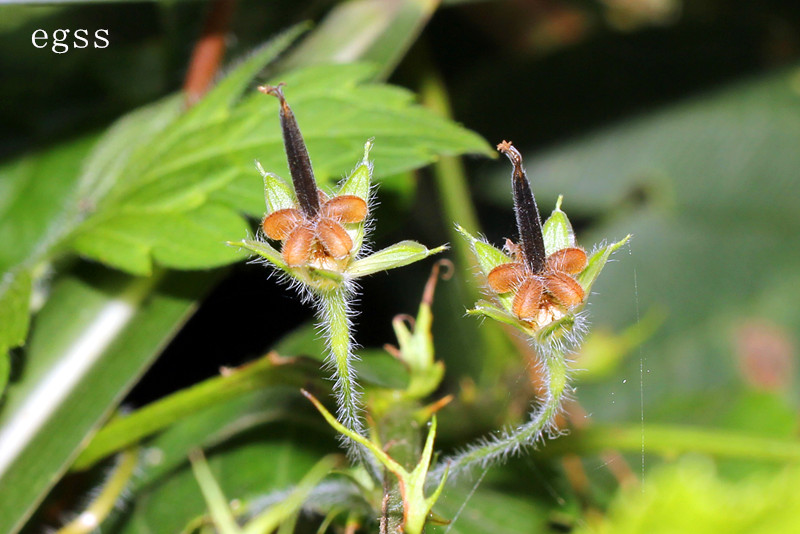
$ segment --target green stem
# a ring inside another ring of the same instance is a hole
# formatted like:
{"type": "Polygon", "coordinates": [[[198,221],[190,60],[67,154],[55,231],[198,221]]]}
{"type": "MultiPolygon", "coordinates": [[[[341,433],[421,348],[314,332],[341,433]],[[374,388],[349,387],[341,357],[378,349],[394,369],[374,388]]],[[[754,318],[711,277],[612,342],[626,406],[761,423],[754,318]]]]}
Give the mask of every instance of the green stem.
{"type": "Polygon", "coordinates": [[[479,443],[452,457],[443,459],[431,474],[431,481],[439,481],[447,468],[456,476],[468,472],[476,466],[487,467],[521,451],[535,444],[552,426],[553,420],[561,408],[568,380],[568,367],[562,353],[553,351],[544,357],[542,364],[546,392],[543,404],[531,412],[530,419],[521,426],[504,431],[501,435],[483,440],[479,443]]]}
{"type": "Polygon", "coordinates": [[[135,447],[126,450],[121,454],[117,465],[101,491],[86,509],[72,521],[57,531],[57,534],[81,534],[95,531],[112,510],[134,472],[138,459],[139,447],[135,447]]]}
{"type": "Polygon", "coordinates": [[[250,391],[275,385],[291,385],[301,386],[308,383],[309,369],[304,369],[294,360],[289,358],[283,359],[271,352],[267,356],[246,365],[182,390],[141,408],[135,412],[112,420],[97,433],[89,444],[81,453],[71,468],[74,471],[88,469],[107,456],[119,450],[132,445],[144,438],[210,406],[216,405],[241,396],[250,391]]]}
{"type": "MultiPolygon", "coordinates": [[[[343,423],[345,427],[357,434],[364,435],[364,430],[361,414],[362,409],[360,392],[352,365],[352,344],[349,315],[350,314],[347,290],[343,288],[339,288],[332,291],[321,293],[321,319],[330,352],[330,364],[333,368],[335,375],[333,390],[336,398],[338,419],[343,423]]],[[[349,441],[351,452],[353,443],[349,441]]]]}

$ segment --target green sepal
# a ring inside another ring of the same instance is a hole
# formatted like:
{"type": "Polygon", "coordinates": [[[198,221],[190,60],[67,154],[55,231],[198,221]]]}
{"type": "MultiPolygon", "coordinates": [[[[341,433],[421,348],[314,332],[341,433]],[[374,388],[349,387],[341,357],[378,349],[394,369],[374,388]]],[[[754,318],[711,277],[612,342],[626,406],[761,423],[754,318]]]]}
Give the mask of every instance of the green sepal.
{"type": "Polygon", "coordinates": [[[278,176],[272,173],[266,172],[258,161],[256,161],[256,167],[263,179],[266,209],[266,214],[268,215],[281,209],[296,208],[297,203],[294,191],[288,183],[278,176]]]}
{"type": "Polygon", "coordinates": [[[627,236],[618,242],[600,247],[592,253],[588,260],[587,267],[575,277],[577,282],[581,285],[587,295],[588,295],[593,284],[599,275],[606,263],[612,253],[627,243],[631,236],[629,233],[627,236]]]}
{"type": "Polygon", "coordinates": [[[545,252],[547,256],[559,250],[576,247],[576,243],[573,228],[565,212],[560,209],[562,204],[563,196],[559,196],[555,208],[543,225],[543,236],[545,248],[545,252]]]}
{"type": "MultiPolygon", "coordinates": [[[[369,204],[373,167],[369,159],[369,154],[373,145],[372,138],[364,144],[364,154],[361,161],[350,174],[341,184],[335,194],[338,195],[354,195],[359,197],[369,204]]],[[[343,225],[350,235],[353,241],[353,245],[351,256],[355,257],[362,246],[365,233],[365,221],[343,225]]]]}
{"type": "Polygon", "coordinates": [[[336,194],[339,195],[355,195],[369,202],[370,191],[372,178],[373,167],[369,159],[369,154],[374,144],[372,138],[364,144],[364,154],[362,160],[347,178],[343,181],[336,194]]]}
{"type": "Polygon", "coordinates": [[[396,243],[369,256],[352,262],[344,272],[347,277],[353,279],[383,271],[411,264],[443,251],[448,247],[444,245],[433,249],[429,249],[418,242],[407,240],[396,243]]]}
{"type": "Polygon", "coordinates": [[[523,329],[527,332],[528,330],[522,322],[506,310],[498,307],[491,303],[485,300],[479,300],[476,304],[474,308],[467,311],[467,314],[472,315],[481,315],[515,327],[523,329]]]}
{"type": "Polygon", "coordinates": [[[243,240],[235,242],[227,242],[228,245],[246,249],[262,257],[279,270],[307,285],[311,290],[318,293],[332,291],[341,286],[344,280],[343,276],[338,272],[306,266],[298,267],[290,267],[283,260],[281,253],[265,241],[243,240]]]}
{"type": "MultiPolygon", "coordinates": [[[[455,229],[466,238],[477,260],[483,275],[487,277],[492,270],[500,265],[512,262],[512,258],[507,255],[501,250],[491,245],[485,241],[475,237],[458,224],[455,229]]],[[[507,310],[511,309],[513,298],[512,292],[500,295],[496,295],[497,298],[507,310]]]]}
{"type": "Polygon", "coordinates": [[[466,238],[475,255],[479,265],[484,275],[488,275],[493,269],[500,265],[511,262],[513,260],[501,250],[493,246],[481,239],[475,237],[460,225],[456,224],[456,230],[466,238]]]}

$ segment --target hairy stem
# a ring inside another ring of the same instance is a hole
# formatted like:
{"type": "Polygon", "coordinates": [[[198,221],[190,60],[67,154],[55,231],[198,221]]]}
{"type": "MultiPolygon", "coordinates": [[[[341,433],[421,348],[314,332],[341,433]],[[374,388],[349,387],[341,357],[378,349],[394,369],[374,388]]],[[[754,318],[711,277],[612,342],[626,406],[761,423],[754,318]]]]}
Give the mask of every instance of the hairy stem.
{"type": "Polygon", "coordinates": [[[519,453],[524,449],[533,445],[552,427],[553,421],[561,408],[568,381],[566,361],[562,353],[553,350],[543,358],[542,367],[546,391],[543,403],[532,411],[527,422],[515,428],[505,430],[502,434],[486,439],[449,458],[444,458],[431,473],[429,482],[434,483],[439,481],[448,467],[454,478],[471,470],[476,467],[487,467],[495,463],[504,461],[508,457],[519,453]]]}
{"type": "Polygon", "coordinates": [[[107,481],[90,505],[72,521],[57,531],[57,534],[82,534],[96,531],[104,520],[114,508],[133,474],[138,460],[139,447],[132,447],[121,454],[117,465],[111,473],[107,481]]]}
{"type": "MultiPolygon", "coordinates": [[[[321,324],[324,330],[330,352],[330,358],[329,363],[334,371],[335,380],[333,388],[336,398],[338,418],[346,428],[361,435],[365,433],[361,416],[361,395],[352,365],[352,343],[350,327],[348,293],[343,287],[321,294],[321,324]]],[[[355,453],[353,440],[348,440],[348,446],[350,454],[355,453]]]]}

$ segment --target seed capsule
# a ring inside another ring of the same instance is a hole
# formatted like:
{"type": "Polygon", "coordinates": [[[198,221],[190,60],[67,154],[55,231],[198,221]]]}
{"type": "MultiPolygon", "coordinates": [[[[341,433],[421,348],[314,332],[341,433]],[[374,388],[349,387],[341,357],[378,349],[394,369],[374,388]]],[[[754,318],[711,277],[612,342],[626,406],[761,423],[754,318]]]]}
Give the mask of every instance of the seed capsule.
{"type": "Polygon", "coordinates": [[[557,271],[564,272],[568,274],[575,274],[579,273],[585,269],[587,265],[587,257],[585,252],[579,248],[567,248],[556,251],[547,258],[547,268],[551,271],[557,271]]]}
{"type": "Polygon", "coordinates": [[[283,240],[287,238],[296,227],[303,223],[304,219],[302,215],[297,209],[291,208],[287,208],[276,211],[265,217],[262,223],[262,228],[266,236],[275,240],[283,240]]]}
{"type": "Polygon", "coordinates": [[[520,287],[516,294],[512,304],[512,310],[517,317],[523,320],[535,320],[538,315],[543,293],[543,285],[539,279],[531,277],[526,280],[520,287]]]}
{"type": "Polygon", "coordinates": [[[351,238],[344,228],[339,223],[332,219],[328,218],[320,218],[317,224],[317,238],[327,253],[335,259],[341,259],[346,257],[350,252],[353,246],[353,242],[351,238]]]}
{"type": "Polygon", "coordinates": [[[518,286],[526,274],[524,266],[520,263],[506,263],[495,267],[488,275],[488,282],[491,289],[496,293],[500,294],[509,292],[518,286]]]}
{"type": "Polygon", "coordinates": [[[313,227],[306,225],[296,227],[287,238],[282,247],[282,255],[287,264],[291,267],[297,267],[303,265],[307,262],[313,246],[315,242],[315,237],[313,227]]]}
{"type": "Polygon", "coordinates": [[[363,221],[367,214],[367,204],[362,198],[354,195],[341,195],[331,199],[323,205],[322,210],[323,216],[328,217],[343,223],[357,223],[363,221]]]}
{"type": "Polygon", "coordinates": [[[557,272],[553,272],[546,275],[544,283],[546,289],[560,304],[567,308],[571,308],[579,304],[583,301],[585,294],[583,288],[575,280],[565,273],[557,272]]]}
{"type": "Polygon", "coordinates": [[[535,274],[543,272],[545,265],[545,251],[541,221],[535,199],[531,190],[530,184],[522,164],[522,157],[518,150],[509,142],[504,141],[497,145],[497,149],[508,157],[513,166],[512,175],[512,189],[514,197],[514,207],[518,228],[523,259],[529,271],[535,274]]]}
{"type": "Polygon", "coordinates": [[[320,207],[317,185],[306,146],[295,117],[283,94],[282,83],[277,86],[259,86],[260,91],[277,97],[280,102],[280,119],[289,168],[300,209],[306,217],[312,217],[316,215],[320,207]]]}

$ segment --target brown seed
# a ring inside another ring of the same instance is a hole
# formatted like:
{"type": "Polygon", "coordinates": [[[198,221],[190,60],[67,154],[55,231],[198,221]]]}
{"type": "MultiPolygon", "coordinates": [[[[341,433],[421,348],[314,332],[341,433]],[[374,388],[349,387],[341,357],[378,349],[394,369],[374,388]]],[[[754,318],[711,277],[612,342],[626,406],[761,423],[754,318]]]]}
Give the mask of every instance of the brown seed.
{"type": "Polygon", "coordinates": [[[491,289],[496,293],[501,294],[511,291],[518,286],[525,274],[525,267],[520,263],[506,263],[495,267],[488,275],[488,282],[491,289]]]}
{"type": "Polygon", "coordinates": [[[315,235],[311,225],[303,225],[298,227],[289,235],[284,243],[282,250],[282,255],[287,264],[292,267],[297,267],[307,263],[310,254],[315,241],[315,235]]]}
{"type": "Polygon", "coordinates": [[[320,218],[317,224],[317,238],[327,253],[335,259],[341,259],[347,256],[350,252],[353,246],[353,242],[350,236],[340,224],[334,220],[329,218],[320,218]]]}
{"type": "Polygon", "coordinates": [[[585,269],[587,265],[587,257],[585,252],[579,248],[566,248],[557,251],[547,257],[547,268],[552,271],[559,271],[571,274],[575,274],[579,273],[585,269]]]}
{"type": "Polygon", "coordinates": [[[516,294],[512,304],[512,310],[517,317],[523,320],[535,320],[539,311],[543,294],[543,287],[542,283],[538,278],[530,277],[523,282],[516,294]]]}
{"type": "Polygon", "coordinates": [[[296,227],[302,223],[304,219],[299,211],[293,208],[288,208],[276,211],[265,217],[262,223],[262,228],[264,232],[270,239],[283,240],[287,238],[296,227]]]}
{"type": "Polygon", "coordinates": [[[322,214],[343,223],[357,223],[363,221],[367,214],[367,204],[362,198],[355,195],[341,195],[331,199],[322,206],[322,214]]]}
{"type": "Polygon", "coordinates": [[[579,304],[583,301],[585,294],[583,288],[572,278],[566,274],[559,272],[552,272],[545,276],[545,286],[547,290],[559,303],[567,308],[573,307],[579,304]]]}

